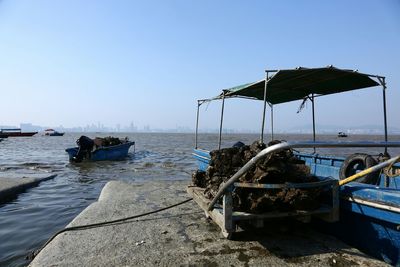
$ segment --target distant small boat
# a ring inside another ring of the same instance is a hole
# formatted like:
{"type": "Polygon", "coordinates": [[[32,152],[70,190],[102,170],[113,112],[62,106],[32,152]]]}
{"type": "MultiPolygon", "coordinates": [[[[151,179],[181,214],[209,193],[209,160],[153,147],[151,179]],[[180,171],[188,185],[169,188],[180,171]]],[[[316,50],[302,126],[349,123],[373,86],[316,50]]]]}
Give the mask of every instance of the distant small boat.
{"type": "Polygon", "coordinates": [[[338,137],[348,137],[348,135],[347,134],[343,132],[339,132],[338,135],[338,137]]]}
{"type": "Polygon", "coordinates": [[[36,132],[22,132],[20,128],[11,128],[9,129],[1,129],[0,132],[0,138],[15,137],[29,137],[34,135],[38,133],[36,132]]]}
{"type": "Polygon", "coordinates": [[[53,129],[46,129],[45,131],[45,135],[48,136],[62,136],[66,133],[63,132],[59,132],[53,129]]]}

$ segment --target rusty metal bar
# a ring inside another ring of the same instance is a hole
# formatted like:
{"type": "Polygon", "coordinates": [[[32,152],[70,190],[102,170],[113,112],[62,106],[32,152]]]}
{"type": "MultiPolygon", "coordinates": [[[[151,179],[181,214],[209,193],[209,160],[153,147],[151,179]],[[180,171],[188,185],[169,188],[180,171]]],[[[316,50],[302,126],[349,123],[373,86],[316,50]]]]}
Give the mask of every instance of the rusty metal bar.
{"type": "Polygon", "coordinates": [[[199,118],[199,114],[200,104],[201,106],[200,101],[198,101],[197,106],[196,124],[195,135],[195,147],[197,150],[198,146],[198,134],[199,118]]]}
{"type": "Polygon", "coordinates": [[[274,139],[274,128],[273,113],[273,106],[274,105],[270,104],[271,114],[271,141],[275,140],[274,139]]]}
{"type": "Polygon", "coordinates": [[[266,97],[267,86],[268,76],[269,72],[267,70],[266,73],[264,85],[264,103],[263,108],[262,125],[261,130],[260,143],[263,143],[264,135],[265,118],[266,110],[266,106],[267,102],[266,97]]]}
{"type": "MultiPolygon", "coordinates": [[[[384,128],[385,140],[386,142],[388,141],[388,137],[387,120],[387,116],[386,99],[386,86],[385,77],[378,77],[378,79],[380,82],[382,86],[383,90],[383,102],[384,120],[384,128]]],[[[385,147],[385,154],[387,154],[387,147],[385,147]]]]}
{"type": "Polygon", "coordinates": [[[222,134],[223,120],[224,110],[225,94],[225,89],[223,92],[222,100],[221,117],[220,122],[219,139],[218,146],[218,150],[221,149],[222,134]]]}
{"type": "MultiPolygon", "coordinates": [[[[313,129],[313,140],[315,143],[316,139],[315,123],[315,112],[314,99],[314,95],[313,93],[311,98],[312,106],[312,113],[313,129]]],[[[316,150],[315,147],[313,149],[315,154],[316,150]]]]}

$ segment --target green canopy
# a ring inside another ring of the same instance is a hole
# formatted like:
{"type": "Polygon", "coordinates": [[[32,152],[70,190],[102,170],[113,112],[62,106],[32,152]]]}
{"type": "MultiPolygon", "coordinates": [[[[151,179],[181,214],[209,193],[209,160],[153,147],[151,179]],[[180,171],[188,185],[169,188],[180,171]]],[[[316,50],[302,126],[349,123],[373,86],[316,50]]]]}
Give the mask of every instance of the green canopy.
{"type": "MultiPolygon", "coordinates": [[[[276,71],[274,75],[268,79],[267,83],[266,100],[272,104],[278,104],[303,99],[311,94],[320,95],[325,95],[376,86],[379,84],[367,75],[356,71],[338,69],[333,67],[326,67],[324,68],[300,68],[288,70],[282,70],[276,71]]],[[[245,84],[224,90],[226,97],[246,97],[264,100],[265,79],[258,82],[245,84]]]]}

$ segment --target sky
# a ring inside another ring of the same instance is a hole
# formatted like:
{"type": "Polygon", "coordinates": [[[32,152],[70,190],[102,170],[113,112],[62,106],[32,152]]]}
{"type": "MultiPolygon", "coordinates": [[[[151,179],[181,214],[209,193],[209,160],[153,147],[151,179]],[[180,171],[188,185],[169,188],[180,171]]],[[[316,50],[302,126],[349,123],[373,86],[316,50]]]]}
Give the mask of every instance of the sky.
{"type": "MultiPolygon", "coordinates": [[[[388,84],[387,99],[389,127],[400,127],[400,0],[280,1],[212,1],[162,0],[130,1],[39,1],[22,1],[0,0],[0,125],[18,125],[22,122],[29,122],[37,125],[73,127],[99,123],[109,126],[134,124],[139,127],[149,126],[155,128],[195,127],[197,100],[216,96],[225,88],[263,79],[265,69],[283,69],[299,67],[320,67],[331,65],[340,68],[357,69],[361,72],[386,76],[388,84]]],[[[381,87],[322,97],[315,103],[317,125],[337,125],[342,128],[383,124],[381,87]]],[[[235,100],[225,102],[224,128],[258,131],[261,127],[262,101],[235,100]]],[[[300,101],[274,106],[275,130],[286,130],[311,124],[311,104],[300,113],[296,114],[300,101]]],[[[200,128],[218,128],[221,104],[218,100],[201,107],[200,128]]]]}

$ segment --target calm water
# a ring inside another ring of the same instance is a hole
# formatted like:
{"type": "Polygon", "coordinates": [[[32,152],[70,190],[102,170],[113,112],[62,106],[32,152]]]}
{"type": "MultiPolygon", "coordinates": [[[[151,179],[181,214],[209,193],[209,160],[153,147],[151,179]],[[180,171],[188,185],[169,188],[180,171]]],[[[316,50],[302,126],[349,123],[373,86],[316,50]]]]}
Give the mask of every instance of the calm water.
{"type": "MultiPolygon", "coordinates": [[[[53,137],[37,136],[26,138],[10,138],[0,143],[0,177],[20,177],[26,174],[58,174],[55,179],[43,182],[37,187],[28,190],[20,195],[13,201],[0,205],[0,266],[24,266],[28,264],[25,258],[29,251],[37,249],[55,232],[63,228],[77,215],[90,204],[96,200],[104,184],[111,180],[139,181],[158,180],[190,180],[191,173],[196,167],[195,163],[191,156],[192,149],[194,144],[194,136],[190,134],[143,133],[137,134],[110,134],[119,137],[129,136],[130,140],[136,141],[136,154],[131,147],[129,156],[126,160],[114,162],[83,163],[78,165],[70,164],[65,148],[73,146],[80,135],[68,133],[62,137],[53,137]]],[[[258,135],[223,135],[223,146],[230,146],[237,141],[242,141],[248,144],[257,139],[258,135]]],[[[218,138],[216,134],[206,134],[199,137],[199,147],[209,149],[215,149],[218,138]]],[[[289,140],[310,140],[310,135],[277,135],[277,139],[289,140]]],[[[370,136],[354,136],[343,140],[382,140],[382,137],[370,136]]],[[[344,155],[351,154],[354,150],[349,149],[341,150],[324,150],[323,153],[344,155]]],[[[321,136],[318,140],[340,140],[334,136],[321,136]]],[[[383,149],[370,149],[364,151],[372,154],[379,154],[383,149]]],[[[91,137],[108,135],[103,133],[85,135],[91,137]]],[[[400,137],[390,137],[394,141],[400,141],[400,137]]],[[[391,154],[400,154],[398,150],[391,154]]]]}

